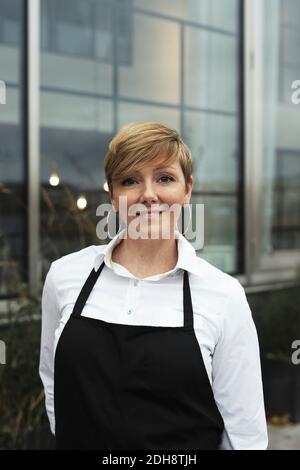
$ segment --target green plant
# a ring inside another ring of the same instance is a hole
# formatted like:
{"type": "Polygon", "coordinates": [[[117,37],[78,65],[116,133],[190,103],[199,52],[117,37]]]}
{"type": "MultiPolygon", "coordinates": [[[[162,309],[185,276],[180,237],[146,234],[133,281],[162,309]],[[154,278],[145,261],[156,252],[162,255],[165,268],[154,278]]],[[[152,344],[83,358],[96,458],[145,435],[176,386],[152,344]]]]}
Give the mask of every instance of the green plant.
{"type": "Polygon", "coordinates": [[[264,302],[261,306],[260,312],[256,319],[256,324],[259,337],[261,353],[268,358],[278,359],[290,363],[291,359],[291,355],[293,351],[291,347],[292,343],[295,339],[300,339],[300,268],[297,269],[296,286],[272,292],[265,296],[264,302]]]}
{"type": "MultiPolygon", "coordinates": [[[[8,309],[5,315],[1,314],[0,337],[6,344],[6,364],[0,366],[0,449],[21,449],[26,448],[28,435],[39,428],[44,424],[48,424],[44,401],[44,391],[38,372],[40,348],[41,320],[41,294],[43,281],[40,285],[40,293],[35,297],[29,295],[27,285],[22,283],[22,276],[20,263],[13,256],[14,250],[10,239],[4,232],[0,231],[0,259],[1,263],[0,282],[0,295],[5,296],[14,296],[13,300],[7,300],[8,309]]],[[[106,193],[95,190],[86,191],[89,202],[88,210],[80,211],[77,206],[76,190],[63,182],[62,178],[59,187],[54,188],[49,185],[41,186],[41,223],[40,227],[41,239],[42,276],[44,277],[49,268],[50,262],[72,251],[78,250],[92,243],[99,243],[96,234],[96,222],[95,209],[97,205],[107,199],[106,193]]],[[[5,206],[7,214],[13,214],[22,211],[28,215],[28,208],[21,196],[14,188],[0,184],[0,194],[8,199],[5,206]]]]}
{"type": "Polygon", "coordinates": [[[38,372],[40,341],[40,298],[31,297],[25,298],[20,297],[13,309],[12,302],[7,313],[7,323],[1,327],[0,334],[1,338],[6,344],[6,364],[0,366],[0,384],[1,388],[0,411],[1,420],[0,435],[0,449],[19,449],[26,448],[26,435],[31,431],[47,420],[44,403],[44,392],[38,372]]]}

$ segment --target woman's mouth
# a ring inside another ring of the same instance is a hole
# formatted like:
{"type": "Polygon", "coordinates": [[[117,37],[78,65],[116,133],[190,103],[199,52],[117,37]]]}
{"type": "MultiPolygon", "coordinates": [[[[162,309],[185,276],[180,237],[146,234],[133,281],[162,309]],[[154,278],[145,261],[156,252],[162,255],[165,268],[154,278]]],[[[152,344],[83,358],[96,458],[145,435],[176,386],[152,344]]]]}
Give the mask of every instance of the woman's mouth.
{"type": "Polygon", "coordinates": [[[156,218],[164,212],[166,211],[161,210],[163,211],[146,211],[142,212],[138,211],[137,210],[136,215],[141,217],[143,218],[154,219],[156,218]]]}

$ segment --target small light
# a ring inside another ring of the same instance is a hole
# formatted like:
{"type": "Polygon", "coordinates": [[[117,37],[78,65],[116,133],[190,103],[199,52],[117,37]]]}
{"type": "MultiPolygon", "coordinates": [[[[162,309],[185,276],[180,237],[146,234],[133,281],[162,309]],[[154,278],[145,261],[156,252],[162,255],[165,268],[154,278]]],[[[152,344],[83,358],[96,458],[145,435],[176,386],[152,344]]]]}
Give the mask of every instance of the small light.
{"type": "Polygon", "coordinates": [[[107,183],[106,180],[103,186],[104,191],[109,192],[109,188],[107,183]]]}
{"type": "Polygon", "coordinates": [[[51,175],[49,179],[49,182],[51,186],[58,186],[60,181],[59,178],[59,176],[55,173],[51,174],[51,175]]]}
{"type": "Polygon", "coordinates": [[[85,209],[87,205],[87,201],[85,197],[86,196],[81,195],[77,200],[77,207],[81,210],[85,209]]]}

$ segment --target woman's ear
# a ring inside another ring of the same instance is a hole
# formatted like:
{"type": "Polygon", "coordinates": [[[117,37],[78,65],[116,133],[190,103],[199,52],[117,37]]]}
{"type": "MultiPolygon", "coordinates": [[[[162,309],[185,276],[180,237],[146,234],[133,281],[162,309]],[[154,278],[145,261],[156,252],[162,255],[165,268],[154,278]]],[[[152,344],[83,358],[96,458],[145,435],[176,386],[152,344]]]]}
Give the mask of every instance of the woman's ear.
{"type": "Polygon", "coordinates": [[[190,175],[189,184],[189,190],[191,194],[192,190],[194,183],[193,175],[190,175]]]}
{"type": "Polygon", "coordinates": [[[186,195],[184,199],[184,205],[188,205],[190,200],[193,186],[193,176],[191,175],[187,184],[187,191],[186,195]]]}
{"type": "Polygon", "coordinates": [[[110,202],[112,206],[112,209],[115,213],[116,211],[114,199],[111,188],[109,186],[109,194],[110,202]]]}

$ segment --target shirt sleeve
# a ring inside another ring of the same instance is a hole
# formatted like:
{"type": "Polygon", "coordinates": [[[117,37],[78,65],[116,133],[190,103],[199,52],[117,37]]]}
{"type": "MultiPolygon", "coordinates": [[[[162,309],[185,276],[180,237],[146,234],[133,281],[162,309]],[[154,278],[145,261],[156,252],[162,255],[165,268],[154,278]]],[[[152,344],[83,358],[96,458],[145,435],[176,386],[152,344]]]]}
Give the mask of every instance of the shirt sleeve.
{"type": "Polygon", "coordinates": [[[223,325],[212,359],[212,386],[216,403],[223,418],[224,428],[220,450],[265,450],[268,445],[267,427],[264,404],[260,357],[257,333],[250,308],[248,304],[243,286],[236,280],[227,303],[227,308],[223,320],[223,325]]]}
{"type": "Polygon", "coordinates": [[[41,335],[40,352],[39,373],[44,387],[45,395],[45,404],[51,431],[54,436],[55,434],[54,401],[54,339],[55,331],[58,326],[60,318],[60,313],[55,286],[53,280],[53,263],[52,263],[46,277],[43,288],[42,297],[42,318],[41,335]]]}

